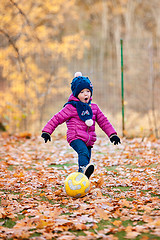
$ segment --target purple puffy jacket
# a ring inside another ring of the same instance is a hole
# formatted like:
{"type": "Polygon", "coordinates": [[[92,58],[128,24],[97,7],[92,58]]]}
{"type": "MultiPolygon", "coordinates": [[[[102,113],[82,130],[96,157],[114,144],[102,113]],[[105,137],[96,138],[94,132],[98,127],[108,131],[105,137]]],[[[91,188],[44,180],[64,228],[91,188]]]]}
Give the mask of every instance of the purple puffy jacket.
{"type": "MultiPolygon", "coordinates": [[[[56,127],[61,124],[65,122],[66,122],[67,126],[67,140],[69,144],[74,140],[79,139],[83,140],[86,144],[88,146],[93,146],[96,139],[95,126],[95,122],[97,122],[100,127],[108,136],[108,137],[113,134],[117,134],[115,130],[111,124],[99,108],[97,104],[91,103],[92,113],[93,111],[93,118],[92,116],[93,121],[93,125],[89,127],[79,118],[76,108],[71,105],[72,104],[67,104],[64,108],[52,117],[45,126],[42,131],[42,132],[46,132],[50,134],[52,134],[56,127]]],[[[79,101],[78,99],[71,94],[69,98],[69,101],[73,100],[75,101],[79,101]]]]}

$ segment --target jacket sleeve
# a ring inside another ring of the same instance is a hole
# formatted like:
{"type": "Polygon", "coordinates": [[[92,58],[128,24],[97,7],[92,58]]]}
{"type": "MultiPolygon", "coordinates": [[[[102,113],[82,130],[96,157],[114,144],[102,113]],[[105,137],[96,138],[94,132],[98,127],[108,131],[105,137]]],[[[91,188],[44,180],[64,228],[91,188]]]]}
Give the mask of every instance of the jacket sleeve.
{"type": "Polygon", "coordinates": [[[50,134],[52,134],[54,130],[55,130],[57,126],[65,122],[72,117],[72,113],[71,106],[70,104],[67,104],[63,109],[56,114],[50,119],[42,130],[42,132],[46,132],[50,134]]]}
{"type": "Polygon", "coordinates": [[[116,134],[117,136],[117,133],[107,118],[103,113],[97,105],[97,113],[96,120],[99,126],[107,135],[109,138],[112,134],[116,134]]]}

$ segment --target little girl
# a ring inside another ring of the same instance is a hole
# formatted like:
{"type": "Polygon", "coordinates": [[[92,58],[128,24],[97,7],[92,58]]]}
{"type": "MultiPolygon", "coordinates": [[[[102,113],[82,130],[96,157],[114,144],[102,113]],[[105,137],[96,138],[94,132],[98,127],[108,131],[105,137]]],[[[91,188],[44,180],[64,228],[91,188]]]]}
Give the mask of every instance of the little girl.
{"type": "Polygon", "coordinates": [[[117,135],[116,131],[108,120],[99,108],[97,104],[91,103],[93,90],[93,86],[91,82],[88,77],[84,77],[81,72],[76,72],[73,81],[72,79],[71,87],[72,93],[69,98],[67,103],[64,105],[63,109],[53,116],[48,122],[43,129],[41,137],[44,138],[45,144],[48,140],[51,141],[51,137],[50,136],[59,124],[66,122],[67,126],[67,140],[71,147],[77,152],[78,156],[78,163],[79,167],[78,171],[83,173],[89,178],[94,171],[94,165],[90,164],[91,154],[91,149],[96,141],[95,124],[96,121],[100,127],[107,135],[112,143],[116,144],[120,143],[120,139],[117,135]]]}

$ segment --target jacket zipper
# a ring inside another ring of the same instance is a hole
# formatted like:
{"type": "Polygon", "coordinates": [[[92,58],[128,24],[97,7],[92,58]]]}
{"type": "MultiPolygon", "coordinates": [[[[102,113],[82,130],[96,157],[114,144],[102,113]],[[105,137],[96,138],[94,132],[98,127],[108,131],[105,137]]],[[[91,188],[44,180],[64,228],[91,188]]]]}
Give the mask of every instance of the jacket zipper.
{"type": "Polygon", "coordinates": [[[88,126],[87,128],[87,133],[89,136],[89,138],[87,142],[86,143],[87,145],[90,140],[90,136],[88,132],[89,128],[88,126]]]}

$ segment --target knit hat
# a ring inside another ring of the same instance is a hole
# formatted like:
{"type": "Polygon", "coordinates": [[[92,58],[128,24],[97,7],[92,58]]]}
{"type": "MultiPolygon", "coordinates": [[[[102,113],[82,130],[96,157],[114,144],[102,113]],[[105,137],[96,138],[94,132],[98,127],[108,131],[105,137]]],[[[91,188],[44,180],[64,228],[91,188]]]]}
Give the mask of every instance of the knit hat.
{"type": "Polygon", "coordinates": [[[91,82],[88,77],[86,77],[82,76],[82,73],[80,72],[76,72],[74,76],[75,76],[73,80],[72,79],[71,88],[72,92],[75,97],[77,97],[82,90],[86,88],[90,90],[91,91],[91,95],[92,97],[93,90],[93,86],[91,82]]]}

